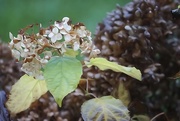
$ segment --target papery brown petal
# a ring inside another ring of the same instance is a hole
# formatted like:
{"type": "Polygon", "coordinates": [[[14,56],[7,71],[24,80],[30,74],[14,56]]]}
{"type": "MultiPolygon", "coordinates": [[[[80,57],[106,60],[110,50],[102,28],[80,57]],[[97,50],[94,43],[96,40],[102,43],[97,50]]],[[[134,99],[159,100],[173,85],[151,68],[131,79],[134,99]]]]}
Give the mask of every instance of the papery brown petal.
{"type": "Polygon", "coordinates": [[[13,43],[16,44],[22,40],[15,39],[14,38],[13,43]]]}

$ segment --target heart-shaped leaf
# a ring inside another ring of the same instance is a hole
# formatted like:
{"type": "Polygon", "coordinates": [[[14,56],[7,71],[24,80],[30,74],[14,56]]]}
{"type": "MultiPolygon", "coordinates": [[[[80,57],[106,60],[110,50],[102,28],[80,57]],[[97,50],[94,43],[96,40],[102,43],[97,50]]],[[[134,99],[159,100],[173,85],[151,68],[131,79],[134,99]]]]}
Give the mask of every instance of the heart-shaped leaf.
{"type": "Polygon", "coordinates": [[[30,108],[31,103],[40,98],[40,96],[46,93],[47,92],[47,88],[46,83],[44,80],[37,80],[32,77],[25,74],[25,75],[20,78],[12,87],[11,91],[9,92],[11,93],[8,100],[6,104],[8,109],[9,109],[12,115],[14,115],[20,112],[26,110],[29,106],[30,108]]]}
{"type": "Polygon", "coordinates": [[[82,65],[80,61],[73,57],[68,57],[64,56],[66,57],[55,57],[51,58],[51,59],[46,65],[44,71],[44,76],[47,83],[47,86],[50,92],[53,96],[60,107],[61,107],[61,104],[64,97],[68,94],[76,89],[78,84],[80,80],[80,78],[82,74],[82,65]]]}
{"type": "Polygon", "coordinates": [[[105,96],[100,98],[95,98],[87,101],[82,105],[81,109],[81,113],[84,121],[128,121],[130,120],[129,111],[128,111],[126,106],[124,106],[122,102],[120,100],[113,98],[115,97],[109,96],[105,96]]]}

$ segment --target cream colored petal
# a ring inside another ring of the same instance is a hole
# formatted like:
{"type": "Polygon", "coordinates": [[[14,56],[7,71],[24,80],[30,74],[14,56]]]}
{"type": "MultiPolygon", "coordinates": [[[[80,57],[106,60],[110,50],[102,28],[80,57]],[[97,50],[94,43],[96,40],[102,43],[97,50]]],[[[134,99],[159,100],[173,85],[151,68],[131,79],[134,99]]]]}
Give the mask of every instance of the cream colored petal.
{"type": "Polygon", "coordinates": [[[56,40],[61,40],[62,39],[62,35],[59,33],[55,35],[56,40]]]}
{"type": "Polygon", "coordinates": [[[58,28],[59,29],[63,29],[63,27],[62,23],[56,22],[55,20],[54,26],[58,28]]]}
{"type": "Polygon", "coordinates": [[[22,42],[20,43],[21,47],[25,48],[27,46],[22,42]]]}
{"type": "Polygon", "coordinates": [[[67,17],[65,17],[61,20],[65,23],[67,23],[69,20],[69,18],[67,17]]]}
{"type": "Polygon", "coordinates": [[[56,36],[52,36],[51,38],[51,42],[54,43],[57,41],[56,36]]]}
{"type": "Polygon", "coordinates": [[[17,35],[17,39],[22,41],[23,40],[23,36],[19,34],[17,35]]]}
{"type": "Polygon", "coordinates": [[[48,63],[48,60],[46,59],[41,59],[40,62],[44,64],[48,63]]]}
{"type": "Polygon", "coordinates": [[[57,27],[54,27],[52,30],[52,31],[54,34],[58,34],[59,31],[57,27]]]}
{"type": "Polygon", "coordinates": [[[66,47],[62,46],[61,49],[61,53],[67,52],[66,51],[66,47]]]}
{"type": "Polygon", "coordinates": [[[86,37],[86,32],[87,31],[83,30],[78,29],[77,32],[80,37],[86,37]]]}
{"type": "Polygon", "coordinates": [[[9,44],[9,46],[12,50],[14,44],[12,39],[9,44]]]}
{"type": "Polygon", "coordinates": [[[77,51],[78,50],[80,46],[78,42],[74,42],[73,49],[75,51],[77,51]]]}
{"type": "Polygon", "coordinates": [[[67,43],[68,42],[72,40],[72,38],[70,34],[66,34],[64,37],[64,39],[67,43]]]}
{"type": "Polygon", "coordinates": [[[65,29],[61,29],[63,30],[60,30],[60,33],[64,35],[68,33],[67,32],[65,29]]]}
{"type": "Polygon", "coordinates": [[[12,33],[10,31],[9,33],[9,37],[12,41],[14,38],[14,37],[12,33]]]}
{"type": "Polygon", "coordinates": [[[52,33],[51,31],[48,36],[48,37],[52,38],[54,35],[53,31],[52,33]]]}
{"type": "Polygon", "coordinates": [[[71,30],[71,26],[67,24],[62,25],[64,26],[64,28],[67,32],[71,30]]]}
{"type": "Polygon", "coordinates": [[[48,35],[52,32],[49,30],[45,30],[45,35],[43,36],[48,35]]]}
{"type": "Polygon", "coordinates": [[[16,50],[13,49],[12,51],[12,55],[18,60],[20,59],[20,52],[16,50]]]}
{"type": "Polygon", "coordinates": [[[55,48],[61,48],[62,47],[62,43],[58,42],[55,43],[54,42],[52,46],[55,48]]]}

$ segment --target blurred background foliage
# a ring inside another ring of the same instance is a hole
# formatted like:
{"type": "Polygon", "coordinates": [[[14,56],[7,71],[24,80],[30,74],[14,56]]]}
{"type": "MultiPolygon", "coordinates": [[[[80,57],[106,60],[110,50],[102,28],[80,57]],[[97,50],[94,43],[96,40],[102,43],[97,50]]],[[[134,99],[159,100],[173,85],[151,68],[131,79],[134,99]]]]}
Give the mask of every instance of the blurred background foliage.
{"type": "Polygon", "coordinates": [[[60,20],[64,17],[66,16],[70,18],[71,19],[73,23],[81,22],[85,24],[86,26],[92,33],[93,34],[98,23],[102,21],[106,16],[106,14],[116,8],[116,4],[120,4],[118,5],[123,6],[128,2],[132,0],[0,0],[0,39],[4,42],[9,42],[9,32],[11,32],[16,36],[19,30],[26,27],[28,25],[32,24],[41,23],[43,27],[46,27],[51,24],[56,20],[60,20]]]}

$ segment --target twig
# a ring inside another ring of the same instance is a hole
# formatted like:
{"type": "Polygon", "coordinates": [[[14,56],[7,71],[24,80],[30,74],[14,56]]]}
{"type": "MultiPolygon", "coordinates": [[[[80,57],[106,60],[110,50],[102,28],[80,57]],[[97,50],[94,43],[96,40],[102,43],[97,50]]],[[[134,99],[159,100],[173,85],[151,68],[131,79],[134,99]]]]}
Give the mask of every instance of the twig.
{"type": "Polygon", "coordinates": [[[98,97],[94,94],[93,93],[89,93],[88,89],[89,85],[89,84],[88,80],[92,80],[94,79],[80,79],[82,80],[86,80],[86,89],[83,89],[79,84],[79,88],[86,94],[83,95],[88,96],[90,96],[88,95],[95,97],[93,98],[97,98],[98,97]]]}
{"type": "Polygon", "coordinates": [[[168,121],[169,121],[166,115],[163,111],[162,113],[160,113],[153,117],[150,121],[152,121],[158,117],[162,115],[165,115],[165,116],[167,120],[168,121]]]}

